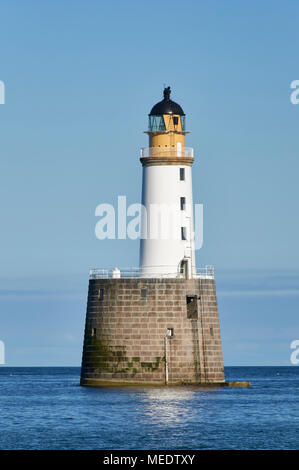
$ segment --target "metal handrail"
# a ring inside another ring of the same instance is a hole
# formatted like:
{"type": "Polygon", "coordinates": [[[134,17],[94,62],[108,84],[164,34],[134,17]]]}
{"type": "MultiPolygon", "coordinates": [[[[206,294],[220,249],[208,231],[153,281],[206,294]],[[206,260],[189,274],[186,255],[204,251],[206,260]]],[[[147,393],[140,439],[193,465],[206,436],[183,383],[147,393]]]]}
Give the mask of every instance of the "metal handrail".
{"type": "MultiPolygon", "coordinates": [[[[158,269],[160,266],[156,266],[152,268],[128,268],[100,269],[90,269],[90,279],[101,279],[124,278],[129,278],[133,279],[142,278],[178,278],[185,279],[185,274],[169,269],[169,272],[166,271],[167,267],[161,266],[164,272],[158,269]]],[[[204,267],[198,268],[193,270],[191,278],[196,279],[205,278],[214,279],[214,267],[209,265],[204,267]]]]}
{"type": "Polygon", "coordinates": [[[194,149],[190,147],[184,147],[180,150],[174,148],[154,147],[146,147],[140,149],[140,154],[141,158],[156,157],[189,157],[193,158],[194,154],[194,149]]]}

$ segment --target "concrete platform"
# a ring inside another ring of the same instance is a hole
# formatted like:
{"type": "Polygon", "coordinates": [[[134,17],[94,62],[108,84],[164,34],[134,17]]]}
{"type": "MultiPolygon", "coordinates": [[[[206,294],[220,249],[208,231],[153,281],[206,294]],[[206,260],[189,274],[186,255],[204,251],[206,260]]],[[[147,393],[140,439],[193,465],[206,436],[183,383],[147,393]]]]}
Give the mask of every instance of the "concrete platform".
{"type": "Polygon", "coordinates": [[[202,388],[229,387],[237,387],[241,388],[247,387],[251,387],[251,383],[246,381],[240,382],[241,381],[231,382],[195,383],[178,382],[176,383],[167,384],[159,382],[131,382],[111,381],[107,381],[96,379],[86,379],[83,381],[81,381],[81,385],[93,387],[180,387],[191,387],[202,388]]]}

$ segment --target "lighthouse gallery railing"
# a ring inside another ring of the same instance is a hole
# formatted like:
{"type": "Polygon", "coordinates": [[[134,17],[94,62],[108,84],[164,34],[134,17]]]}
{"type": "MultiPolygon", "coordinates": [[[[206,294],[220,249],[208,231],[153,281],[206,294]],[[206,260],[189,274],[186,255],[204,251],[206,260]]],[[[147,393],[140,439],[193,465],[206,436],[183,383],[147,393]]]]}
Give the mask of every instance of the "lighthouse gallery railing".
{"type": "MultiPolygon", "coordinates": [[[[94,269],[90,270],[90,279],[130,278],[134,279],[141,278],[176,278],[183,279],[187,277],[184,273],[164,272],[156,272],[156,273],[152,270],[148,273],[142,269],[134,267],[130,268],[98,269],[94,269]]],[[[193,272],[192,277],[194,279],[206,278],[209,279],[214,279],[214,266],[206,266],[204,267],[198,268],[193,272]]]]}
{"type": "Polygon", "coordinates": [[[172,148],[158,147],[146,147],[140,149],[140,158],[157,157],[189,157],[193,158],[194,154],[194,148],[184,147],[181,149],[172,148]]]}

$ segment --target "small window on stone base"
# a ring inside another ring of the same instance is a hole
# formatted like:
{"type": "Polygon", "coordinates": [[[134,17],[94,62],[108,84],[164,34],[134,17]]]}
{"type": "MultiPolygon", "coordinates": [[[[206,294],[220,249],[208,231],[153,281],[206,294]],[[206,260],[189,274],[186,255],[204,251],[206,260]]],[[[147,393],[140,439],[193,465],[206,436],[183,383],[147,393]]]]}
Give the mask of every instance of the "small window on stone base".
{"type": "Polygon", "coordinates": [[[210,327],[210,336],[214,336],[213,327],[210,327]]]}
{"type": "Polygon", "coordinates": [[[96,328],[92,328],[91,332],[91,336],[96,336],[96,328]]]}
{"type": "Polygon", "coordinates": [[[170,339],[171,338],[174,336],[174,329],[172,328],[168,328],[167,331],[167,335],[170,339]]]}
{"type": "Polygon", "coordinates": [[[147,296],[147,289],[141,289],[141,297],[146,298],[147,296]]]}
{"type": "Polygon", "coordinates": [[[98,292],[98,300],[102,301],[104,298],[104,289],[102,288],[100,288],[98,292]]]}

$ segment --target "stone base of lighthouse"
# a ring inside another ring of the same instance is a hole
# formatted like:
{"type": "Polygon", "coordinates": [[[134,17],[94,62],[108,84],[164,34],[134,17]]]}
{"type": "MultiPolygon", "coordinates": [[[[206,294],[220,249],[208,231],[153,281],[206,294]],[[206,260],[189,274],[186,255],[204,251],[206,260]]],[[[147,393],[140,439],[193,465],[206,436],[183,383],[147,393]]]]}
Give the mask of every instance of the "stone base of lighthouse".
{"type": "Polygon", "coordinates": [[[170,279],[166,278],[132,279],[90,279],[88,296],[81,378],[81,385],[99,386],[104,385],[143,384],[216,384],[225,382],[215,284],[214,279],[170,279]]]}

